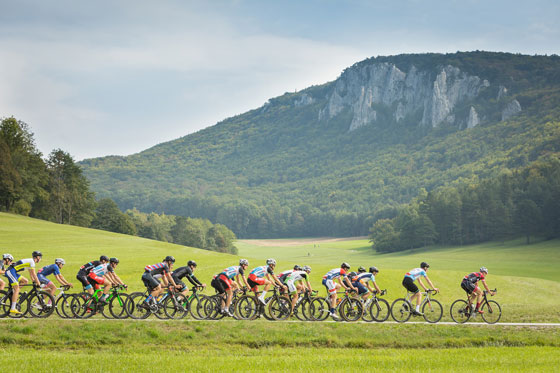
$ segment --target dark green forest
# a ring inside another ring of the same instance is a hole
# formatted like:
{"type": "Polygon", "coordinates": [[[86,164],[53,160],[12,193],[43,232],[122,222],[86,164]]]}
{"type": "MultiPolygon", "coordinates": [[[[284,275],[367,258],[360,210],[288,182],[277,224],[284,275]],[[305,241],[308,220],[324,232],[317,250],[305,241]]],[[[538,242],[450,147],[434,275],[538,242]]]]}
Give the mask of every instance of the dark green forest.
{"type": "Polygon", "coordinates": [[[0,123],[0,211],[15,213],[63,224],[68,224],[145,237],[219,252],[236,253],[237,251],[233,244],[236,238],[233,232],[222,224],[213,224],[205,219],[195,219],[183,217],[141,213],[136,210],[122,212],[113,200],[106,198],[97,201],[88,180],[83,174],[82,168],[76,164],[72,156],[60,149],[53,150],[46,159],[42,159],[42,154],[37,150],[32,132],[26,123],[11,117],[2,119],[0,123]]]}
{"type": "MultiPolygon", "coordinates": [[[[351,113],[347,108],[329,120],[319,120],[319,113],[327,103],[327,96],[334,86],[333,82],[274,98],[262,107],[228,119],[198,132],[126,157],[112,156],[79,162],[97,195],[113,199],[123,211],[134,208],[145,213],[171,214],[205,219],[228,226],[238,237],[356,236],[369,234],[371,226],[380,219],[392,219],[423,191],[430,193],[444,187],[458,190],[458,202],[466,191],[463,185],[475,185],[552,158],[560,153],[560,58],[556,56],[533,56],[485,52],[466,53],[407,55],[374,58],[360,62],[347,70],[373,63],[390,62],[405,70],[413,66],[435,75],[439,66],[452,65],[491,83],[473,100],[459,104],[455,110],[458,115],[475,107],[481,119],[480,125],[469,129],[448,125],[433,127],[420,126],[420,117],[413,116],[402,122],[379,121],[349,132],[351,113]],[[501,109],[513,100],[517,100],[523,109],[519,115],[502,121],[501,109]],[[508,96],[500,102],[497,97],[501,85],[508,88],[508,96]],[[295,105],[304,94],[314,100],[308,105],[295,105]]],[[[496,235],[473,233],[451,243],[473,241],[472,235],[489,239],[496,235]]],[[[389,108],[381,107],[377,108],[380,118],[389,108]]],[[[512,224],[508,230],[517,233],[512,224]]]]}

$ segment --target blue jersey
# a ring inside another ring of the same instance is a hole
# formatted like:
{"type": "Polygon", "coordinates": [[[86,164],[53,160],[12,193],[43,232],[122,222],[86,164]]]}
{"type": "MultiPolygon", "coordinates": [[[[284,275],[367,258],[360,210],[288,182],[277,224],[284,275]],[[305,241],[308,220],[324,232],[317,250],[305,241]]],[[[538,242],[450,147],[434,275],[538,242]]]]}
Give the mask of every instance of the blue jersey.
{"type": "Polygon", "coordinates": [[[359,282],[365,285],[366,284],[370,281],[373,282],[375,282],[375,276],[371,273],[361,273],[355,278],[354,282],[359,282]]]}
{"type": "Polygon", "coordinates": [[[39,273],[43,276],[48,276],[52,274],[56,275],[60,275],[60,269],[57,264],[52,264],[42,268],[38,273],[39,273]]]}
{"type": "Polygon", "coordinates": [[[347,275],[345,270],[341,268],[337,268],[330,270],[328,273],[323,276],[323,279],[332,280],[341,277],[346,277],[347,275]]]}
{"type": "Polygon", "coordinates": [[[241,266],[232,266],[223,270],[220,274],[224,274],[227,278],[232,279],[239,274],[243,275],[244,273],[243,268],[242,270],[241,266]]]}
{"type": "Polygon", "coordinates": [[[420,268],[415,268],[406,273],[405,276],[411,278],[412,280],[416,280],[419,276],[427,277],[427,275],[424,269],[420,268]]]}
{"type": "Polygon", "coordinates": [[[100,277],[104,276],[107,272],[114,272],[113,268],[111,267],[109,263],[104,263],[106,264],[101,264],[98,266],[94,268],[93,268],[91,272],[100,277]]]}
{"type": "Polygon", "coordinates": [[[272,275],[273,275],[273,273],[272,268],[271,270],[269,266],[261,266],[253,269],[253,270],[249,273],[259,278],[263,278],[268,273],[272,275]]]}

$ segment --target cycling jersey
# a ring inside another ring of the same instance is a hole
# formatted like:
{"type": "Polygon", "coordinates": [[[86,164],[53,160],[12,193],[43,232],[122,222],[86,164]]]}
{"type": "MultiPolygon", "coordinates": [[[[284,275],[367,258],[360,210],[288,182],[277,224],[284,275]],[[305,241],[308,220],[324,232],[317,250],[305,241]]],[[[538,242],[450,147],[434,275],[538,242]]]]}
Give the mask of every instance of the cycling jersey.
{"type": "Polygon", "coordinates": [[[13,267],[16,272],[18,272],[22,271],[26,268],[35,268],[35,263],[32,257],[27,259],[22,259],[12,264],[11,267],[13,267]]]}
{"type": "Polygon", "coordinates": [[[323,279],[332,280],[336,279],[342,276],[345,277],[347,277],[346,271],[344,269],[340,268],[336,268],[331,270],[327,273],[327,274],[323,276],[323,279]]]}
{"type": "Polygon", "coordinates": [[[80,271],[82,271],[86,273],[86,274],[88,273],[94,268],[102,264],[101,261],[95,260],[90,262],[89,262],[80,267],[80,271]]]}
{"type": "Polygon", "coordinates": [[[175,281],[180,280],[184,277],[188,277],[187,278],[191,284],[196,285],[202,286],[202,284],[194,275],[190,267],[189,266],[185,266],[179,268],[174,271],[173,270],[172,276],[175,281]]]}
{"type": "Polygon", "coordinates": [[[293,271],[287,276],[286,281],[287,282],[291,281],[292,282],[299,281],[303,279],[306,279],[306,281],[308,276],[307,272],[303,271],[293,271]]]}
{"type": "Polygon", "coordinates": [[[427,277],[427,275],[424,269],[420,268],[416,268],[411,270],[405,274],[405,277],[411,278],[413,281],[420,277],[420,276],[427,277]]]}
{"type": "Polygon", "coordinates": [[[167,273],[169,272],[169,268],[166,263],[163,262],[152,265],[148,265],[144,268],[146,272],[150,272],[148,273],[153,276],[154,275],[167,273]]]}
{"type": "Polygon", "coordinates": [[[480,272],[474,272],[465,276],[464,279],[472,283],[476,283],[480,280],[485,280],[485,276],[480,272]]]}
{"type": "Polygon", "coordinates": [[[364,285],[371,281],[371,282],[375,282],[375,276],[371,273],[362,273],[355,277],[354,282],[358,282],[364,284],[364,285]]]}
{"type": "Polygon", "coordinates": [[[107,272],[114,272],[113,268],[111,267],[109,263],[104,263],[106,264],[101,264],[91,270],[91,273],[95,274],[95,275],[100,277],[104,276],[107,272]]]}
{"type": "Polygon", "coordinates": [[[274,274],[272,269],[268,266],[261,266],[254,268],[250,273],[250,275],[254,275],[251,277],[264,278],[267,273],[271,275],[273,275],[274,274]]]}
{"type": "Polygon", "coordinates": [[[60,269],[58,265],[56,264],[53,264],[46,266],[39,270],[38,274],[40,274],[45,277],[53,274],[56,275],[60,275],[60,269]]]}
{"type": "Polygon", "coordinates": [[[225,269],[220,273],[216,276],[218,276],[221,274],[225,275],[228,279],[232,279],[239,274],[244,275],[244,271],[242,267],[240,266],[232,266],[225,269]]]}

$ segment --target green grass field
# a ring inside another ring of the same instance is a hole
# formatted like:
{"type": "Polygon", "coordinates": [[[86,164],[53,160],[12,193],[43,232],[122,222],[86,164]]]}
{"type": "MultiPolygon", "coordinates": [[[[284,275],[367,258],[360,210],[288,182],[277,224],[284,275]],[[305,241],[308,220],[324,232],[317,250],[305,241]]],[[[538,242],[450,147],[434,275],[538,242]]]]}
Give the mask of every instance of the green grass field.
{"type": "MultiPolygon", "coordinates": [[[[318,371],[357,370],[464,371],[473,364],[480,369],[495,371],[550,371],[560,363],[560,329],[539,327],[472,326],[462,325],[308,323],[300,322],[244,322],[229,320],[214,322],[176,321],[154,322],[121,321],[94,319],[90,321],[62,320],[54,316],[46,320],[0,320],[0,344],[5,358],[2,366],[20,371],[34,371],[39,363],[50,371],[150,371],[162,366],[205,371],[243,370],[256,371],[318,371]]],[[[307,239],[303,240],[247,240],[237,242],[240,256],[249,258],[251,267],[262,264],[267,257],[277,258],[279,271],[290,268],[295,263],[312,265],[312,285],[324,295],[325,291],[320,284],[322,274],[347,260],[353,267],[376,265],[382,270],[377,278],[379,285],[389,291],[386,299],[390,301],[405,294],[400,282],[404,273],[424,260],[432,264],[428,275],[442,291],[437,297],[444,305],[444,320],[449,320],[448,309],[453,300],[463,296],[458,286],[463,275],[484,265],[490,269],[489,284],[499,290],[495,298],[503,307],[503,322],[560,322],[560,280],[553,271],[560,265],[560,241],[549,241],[527,246],[518,241],[456,248],[434,248],[403,253],[378,255],[373,253],[365,239],[346,240],[307,239]]],[[[194,258],[200,265],[195,275],[208,284],[213,274],[238,261],[239,257],[106,232],[55,224],[0,212],[0,251],[12,253],[16,258],[29,257],[32,250],[41,250],[45,256],[41,266],[52,263],[55,257],[63,257],[68,262],[61,272],[78,287],[75,275],[79,266],[101,254],[120,257],[117,272],[133,290],[142,290],[140,277],[145,265],[158,262],[166,255],[174,255],[179,266],[194,258]]]]}

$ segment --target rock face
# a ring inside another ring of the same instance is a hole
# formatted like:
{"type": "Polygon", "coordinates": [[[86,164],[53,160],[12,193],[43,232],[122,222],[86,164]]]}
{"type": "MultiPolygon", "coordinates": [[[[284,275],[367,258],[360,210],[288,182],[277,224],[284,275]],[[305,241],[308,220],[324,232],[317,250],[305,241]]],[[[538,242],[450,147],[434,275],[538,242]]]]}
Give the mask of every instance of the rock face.
{"type": "Polygon", "coordinates": [[[520,103],[516,100],[515,99],[512,101],[503,109],[502,114],[502,121],[506,120],[520,113],[522,110],[520,103]]]}
{"type": "MultiPolygon", "coordinates": [[[[463,72],[458,68],[449,65],[440,67],[436,73],[425,71],[420,71],[413,65],[406,73],[393,64],[385,62],[353,67],[344,72],[336,82],[331,92],[327,95],[328,103],[319,113],[319,121],[332,118],[348,107],[353,114],[349,129],[351,131],[370,123],[376,122],[379,118],[378,111],[382,108],[392,114],[392,120],[398,123],[410,116],[418,116],[420,125],[435,127],[443,123],[456,123],[456,116],[453,111],[461,103],[475,98],[483,88],[488,87],[491,83],[476,76],[471,76],[463,72]]],[[[480,123],[476,110],[472,109],[468,119],[463,116],[462,121],[473,127],[480,123]]]]}
{"type": "Polygon", "coordinates": [[[467,128],[473,128],[479,124],[480,124],[480,120],[479,119],[478,114],[475,109],[475,108],[471,106],[468,119],[467,120],[467,128]]]}

